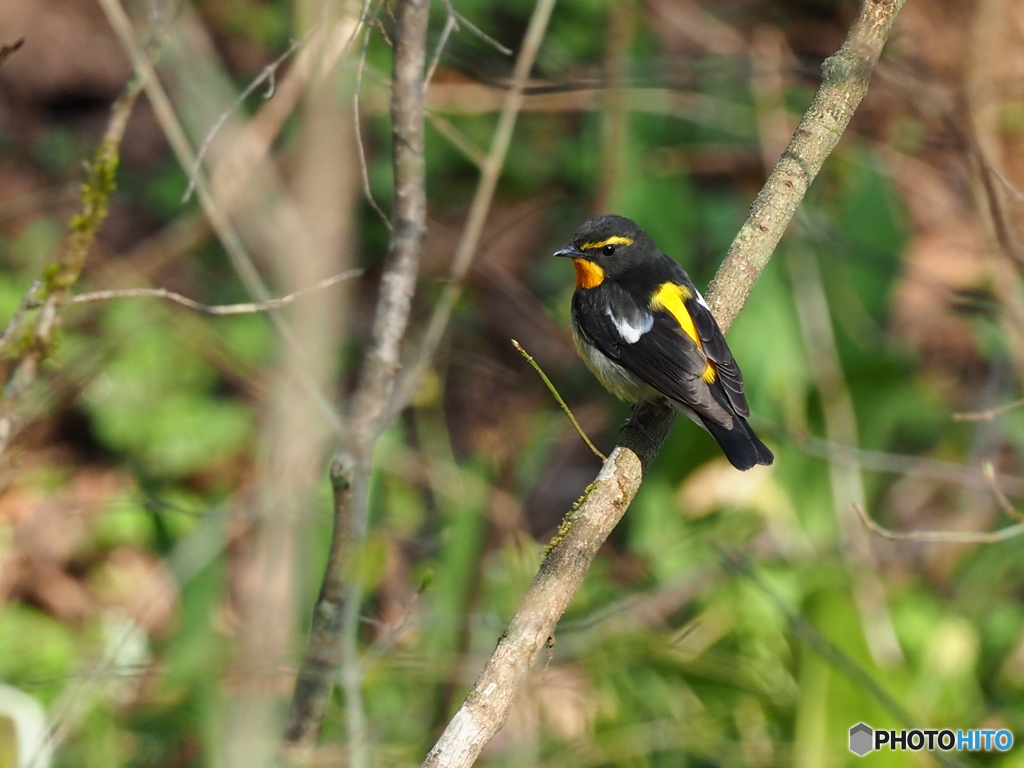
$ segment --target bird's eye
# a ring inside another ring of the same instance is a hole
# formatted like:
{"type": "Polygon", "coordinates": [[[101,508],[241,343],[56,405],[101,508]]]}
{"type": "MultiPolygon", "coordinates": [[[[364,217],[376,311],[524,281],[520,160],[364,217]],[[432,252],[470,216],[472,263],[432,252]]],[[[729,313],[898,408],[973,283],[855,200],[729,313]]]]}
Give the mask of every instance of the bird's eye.
{"type": "Polygon", "coordinates": [[[615,251],[615,245],[605,245],[602,249],[603,255],[609,256],[613,255],[615,251]]]}

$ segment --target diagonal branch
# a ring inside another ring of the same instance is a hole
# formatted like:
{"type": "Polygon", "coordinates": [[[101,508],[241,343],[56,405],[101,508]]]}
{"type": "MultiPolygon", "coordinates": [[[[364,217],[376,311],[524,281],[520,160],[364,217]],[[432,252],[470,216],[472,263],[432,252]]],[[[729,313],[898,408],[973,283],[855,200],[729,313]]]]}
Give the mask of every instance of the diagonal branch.
{"type": "MultiPolygon", "coordinates": [[[[466,699],[423,763],[423,768],[464,768],[473,764],[483,748],[504,724],[516,693],[523,685],[532,665],[553,636],[556,623],[579,588],[590,563],[635,496],[647,468],[657,456],[675,418],[664,404],[649,404],[641,407],[583,498],[572,511],[492,655],[466,699]]],[[[867,90],[869,79],[904,0],[865,0],[842,48],[823,63],[821,86],[785,151],[756,200],[709,289],[707,299],[724,331],[731,326],[816,174],[837,143],[867,90]]]]}
{"type": "Polygon", "coordinates": [[[23,37],[10,44],[4,44],[0,45],[0,64],[2,64],[7,57],[19,50],[23,46],[25,41],[23,37]]]}
{"type": "Polygon", "coordinates": [[[350,752],[347,764],[359,768],[370,765],[370,754],[361,694],[363,670],[358,654],[358,623],[363,588],[350,564],[351,556],[366,541],[370,474],[373,451],[383,428],[399,365],[402,340],[406,332],[425,231],[426,211],[424,142],[424,73],[430,0],[402,0],[397,4],[392,95],[394,194],[389,251],[378,298],[372,336],[357,389],[352,398],[348,438],[331,463],[331,478],[335,496],[335,522],[327,569],[314,611],[308,644],[299,670],[285,734],[285,749],[302,750],[315,746],[329,697],[340,665],[350,752]]]}

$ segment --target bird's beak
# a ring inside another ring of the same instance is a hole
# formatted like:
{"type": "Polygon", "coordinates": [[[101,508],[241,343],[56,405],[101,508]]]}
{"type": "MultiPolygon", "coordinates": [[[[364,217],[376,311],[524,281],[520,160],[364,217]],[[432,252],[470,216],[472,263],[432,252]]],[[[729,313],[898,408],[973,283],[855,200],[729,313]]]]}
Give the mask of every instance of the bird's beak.
{"type": "Polygon", "coordinates": [[[552,256],[559,257],[564,257],[575,258],[583,255],[571,245],[569,245],[555,252],[552,256]]]}

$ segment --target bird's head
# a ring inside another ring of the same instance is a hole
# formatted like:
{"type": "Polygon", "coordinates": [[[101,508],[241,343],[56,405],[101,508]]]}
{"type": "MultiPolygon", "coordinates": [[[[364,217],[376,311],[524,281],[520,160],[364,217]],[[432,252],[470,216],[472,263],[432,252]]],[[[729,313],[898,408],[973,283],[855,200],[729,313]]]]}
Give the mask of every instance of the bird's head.
{"type": "Polygon", "coordinates": [[[579,227],[573,236],[571,244],[555,252],[555,256],[572,258],[577,274],[577,288],[594,288],[610,277],[616,277],[641,263],[645,259],[657,252],[656,247],[648,235],[632,220],[618,215],[601,215],[588,220],[579,227]]]}

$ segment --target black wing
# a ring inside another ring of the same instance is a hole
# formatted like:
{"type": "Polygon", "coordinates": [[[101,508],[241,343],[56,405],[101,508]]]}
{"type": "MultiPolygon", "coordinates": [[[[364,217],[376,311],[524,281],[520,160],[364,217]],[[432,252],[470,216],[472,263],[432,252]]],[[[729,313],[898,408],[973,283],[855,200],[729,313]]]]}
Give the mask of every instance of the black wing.
{"type": "Polygon", "coordinates": [[[710,354],[706,354],[682,328],[674,316],[666,311],[655,311],[639,303],[628,291],[613,283],[606,283],[594,290],[577,291],[574,297],[574,306],[579,324],[584,334],[600,351],[669,398],[690,407],[700,416],[728,429],[733,427],[734,382],[738,382],[738,399],[746,410],[739,371],[709,311],[701,307],[707,318],[694,318],[694,325],[704,346],[704,329],[709,319],[714,327],[709,329],[710,354]],[[714,382],[710,384],[702,379],[709,357],[717,369],[717,356],[724,364],[729,385],[714,382]],[[722,343],[715,342],[715,332],[722,343]]]}
{"type": "Polygon", "coordinates": [[[692,294],[684,303],[697,331],[705,355],[712,363],[716,371],[716,381],[722,385],[722,391],[737,414],[746,417],[750,415],[749,406],[745,397],[743,379],[737,364],[713,315],[703,302],[704,301],[691,282],[688,286],[692,294]]]}

